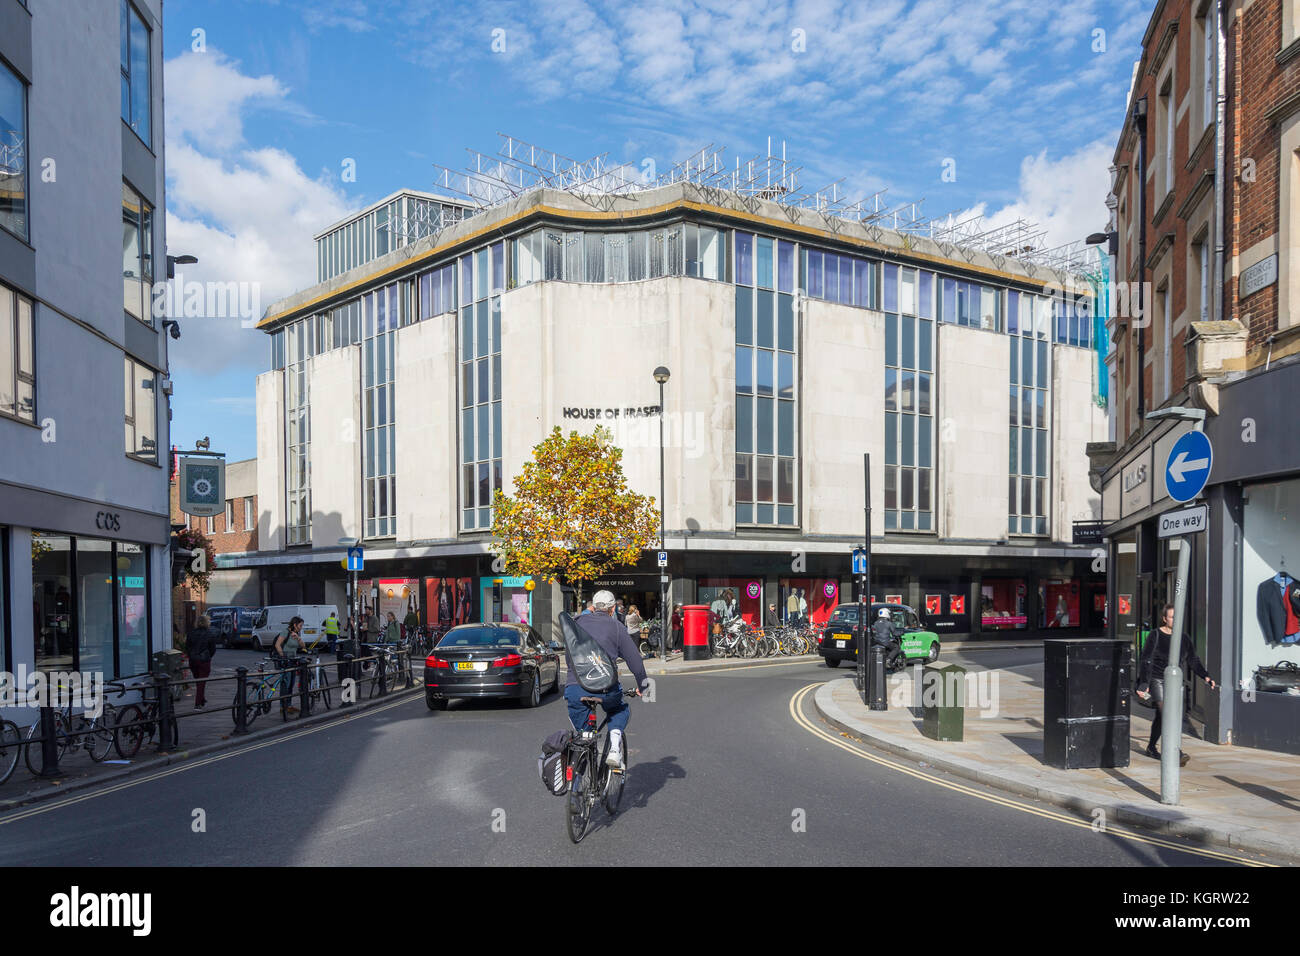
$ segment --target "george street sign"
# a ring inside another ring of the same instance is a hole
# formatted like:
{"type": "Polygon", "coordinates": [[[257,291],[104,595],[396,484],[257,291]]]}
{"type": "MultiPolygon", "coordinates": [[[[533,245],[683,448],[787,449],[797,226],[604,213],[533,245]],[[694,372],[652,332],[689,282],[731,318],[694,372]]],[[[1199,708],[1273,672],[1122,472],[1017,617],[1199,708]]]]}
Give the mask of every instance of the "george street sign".
{"type": "Polygon", "coordinates": [[[1160,516],[1159,521],[1158,538],[1165,538],[1206,531],[1208,523],[1208,505],[1202,504],[1193,507],[1165,513],[1160,516]]]}
{"type": "Polygon", "coordinates": [[[1207,483],[1211,472],[1213,456],[1211,442],[1203,432],[1191,431],[1181,436],[1171,448],[1165,465],[1166,473],[1166,485],[1170,498],[1181,503],[1191,501],[1201,493],[1207,483]]]}

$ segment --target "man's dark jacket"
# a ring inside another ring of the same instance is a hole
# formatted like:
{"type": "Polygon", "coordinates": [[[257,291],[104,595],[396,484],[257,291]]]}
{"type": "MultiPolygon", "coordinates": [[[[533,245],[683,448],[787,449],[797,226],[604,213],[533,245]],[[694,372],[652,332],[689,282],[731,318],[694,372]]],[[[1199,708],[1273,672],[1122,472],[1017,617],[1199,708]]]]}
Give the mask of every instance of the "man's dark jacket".
{"type": "MultiPolygon", "coordinates": [[[[623,624],[619,623],[612,615],[601,612],[594,612],[579,616],[573,620],[582,630],[589,634],[615,663],[621,657],[628,665],[636,679],[638,688],[644,688],[647,683],[647,676],[639,650],[623,624]]],[[[566,648],[566,686],[580,686],[573,663],[566,648]]]]}

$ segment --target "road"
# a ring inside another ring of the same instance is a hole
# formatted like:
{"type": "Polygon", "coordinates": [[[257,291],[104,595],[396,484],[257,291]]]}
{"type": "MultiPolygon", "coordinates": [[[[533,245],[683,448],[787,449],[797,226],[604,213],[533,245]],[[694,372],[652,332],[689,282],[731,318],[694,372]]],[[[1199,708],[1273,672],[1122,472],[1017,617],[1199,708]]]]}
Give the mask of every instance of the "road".
{"type": "MultiPolygon", "coordinates": [[[[1001,795],[938,775],[863,749],[827,728],[812,709],[810,686],[843,674],[806,660],[658,678],[654,703],[635,701],[630,731],[632,768],[620,813],[611,822],[599,808],[584,843],[574,847],[564,832],[564,800],[546,794],[536,774],[539,741],[566,722],[563,699],[549,696],[536,711],[493,703],[456,703],[446,712],[429,712],[420,696],[239,750],[201,758],[97,792],[0,816],[0,864],[116,865],[583,864],[626,861],[682,865],[994,865],[1205,866],[1223,861],[1171,840],[1147,841],[1064,822],[1060,810],[1001,795]]],[[[971,667],[1041,668],[1041,651],[985,650],[950,656],[971,667]]]]}

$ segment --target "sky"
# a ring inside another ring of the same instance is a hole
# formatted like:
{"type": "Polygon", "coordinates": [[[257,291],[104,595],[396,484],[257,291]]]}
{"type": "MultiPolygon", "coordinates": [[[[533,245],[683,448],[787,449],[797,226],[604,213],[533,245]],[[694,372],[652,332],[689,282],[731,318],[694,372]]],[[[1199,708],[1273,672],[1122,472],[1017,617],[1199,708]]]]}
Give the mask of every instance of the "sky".
{"type": "Polygon", "coordinates": [[[173,293],[183,337],[172,344],[173,442],[185,448],[205,436],[232,461],[256,456],[255,379],[270,366],[270,337],[251,327],[271,303],[317,281],[313,235],[350,213],[403,187],[435,192],[436,164],[463,170],[470,148],[492,156],[504,133],[578,160],[597,156],[661,172],[706,146],[721,147],[729,165],[784,147],[808,190],[832,184],[854,199],[883,190],[889,207],[920,200],[924,217],[982,217],[989,228],[1023,217],[1047,231],[1046,245],[1060,245],[1106,228],[1110,161],[1122,121],[1133,68],[1155,0],[825,0],[632,3],[396,0],[168,0],[163,12],[168,254],[198,256],[198,265],[179,266],[173,293]],[[217,316],[184,304],[193,291],[238,282],[242,315],[217,316]]]}

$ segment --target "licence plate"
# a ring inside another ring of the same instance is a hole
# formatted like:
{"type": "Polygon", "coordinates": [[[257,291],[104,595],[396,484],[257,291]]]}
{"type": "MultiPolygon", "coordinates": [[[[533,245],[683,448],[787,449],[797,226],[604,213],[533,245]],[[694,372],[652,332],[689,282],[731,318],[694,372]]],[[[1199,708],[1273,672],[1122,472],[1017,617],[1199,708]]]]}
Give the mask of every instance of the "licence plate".
{"type": "Polygon", "coordinates": [[[837,640],[836,645],[839,650],[845,648],[846,644],[846,640],[837,640]]]}
{"type": "Polygon", "coordinates": [[[456,669],[459,671],[471,671],[486,670],[486,663],[469,662],[456,662],[456,669]]]}

